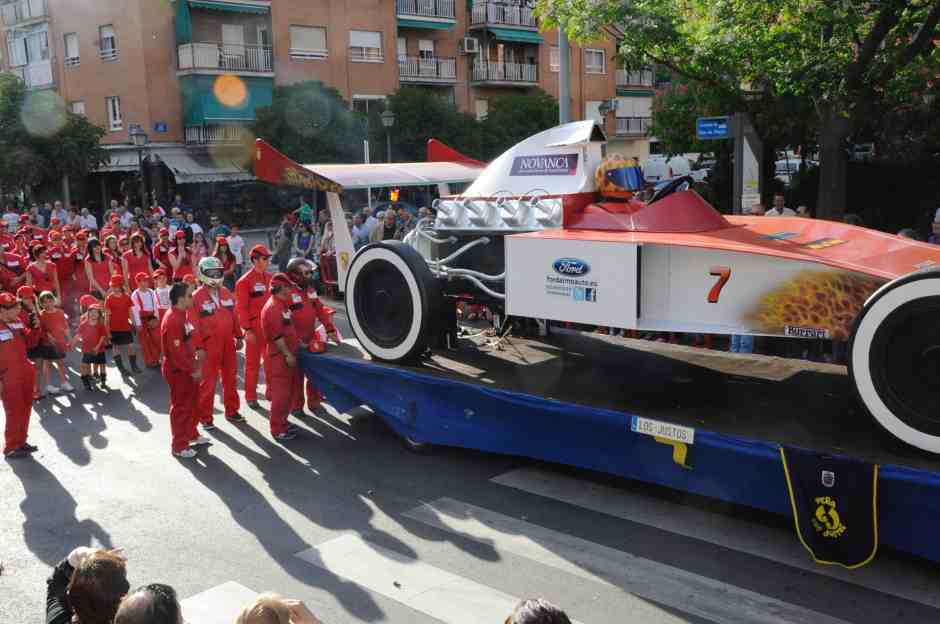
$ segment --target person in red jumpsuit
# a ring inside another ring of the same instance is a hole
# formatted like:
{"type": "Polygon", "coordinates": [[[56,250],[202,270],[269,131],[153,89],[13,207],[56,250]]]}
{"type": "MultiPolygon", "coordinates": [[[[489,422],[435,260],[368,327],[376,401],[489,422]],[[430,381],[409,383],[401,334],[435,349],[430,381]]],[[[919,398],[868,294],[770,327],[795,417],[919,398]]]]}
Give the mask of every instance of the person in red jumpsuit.
{"type": "Polygon", "coordinates": [[[4,409],[5,425],[4,456],[8,458],[22,458],[38,449],[27,442],[29,422],[33,400],[33,388],[35,381],[35,369],[26,355],[27,348],[35,346],[38,342],[40,333],[38,329],[25,326],[20,317],[20,304],[11,293],[0,293],[0,397],[4,409]]]}
{"type": "Polygon", "coordinates": [[[197,454],[190,446],[208,443],[197,431],[197,418],[195,412],[199,382],[201,378],[201,368],[198,364],[195,343],[198,339],[195,335],[195,328],[187,321],[187,312],[192,305],[192,297],[186,284],[179,282],[170,289],[171,307],[161,322],[161,346],[165,357],[161,369],[170,391],[170,404],[169,411],[172,436],[171,451],[174,456],[181,458],[192,458],[197,454]]]}
{"type": "Polygon", "coordinates": [[[160,364],[160,344],[157,294],[151,289],[151,277],[148,273],[140,272],[135,277],[137,287],[131,295],[133,305],[132,312],[133,321],[141,348],[144,364],[148,368],[157,368],[160,364]]]}
{"type": "Polygon", "coordinates": [[[267,352],[265,367],[266,380],[272,395],[269,418],[271,435],[277,442],[285,442],[296,438],[296,427],[288,423],[288,416],[292,406],[298,401],[302,391],[302,375],[298,366],[297,357],[300,343],[292,318],[290,307],[291,297],[294,286],[289,277],[283,273],[277,273],[270,280],[271,295],[261,312],[261,329],[267,352]]]}
{"type": "Polygon", "coordinates": [[[258,374],[264,348],[261,327],[261,312],[268,299],[270,278],[267,269],[272,254],[265,246],[258,244],[250,250],[249,257],[253,267],[241,277],[236,284],[235,293],[238,319],[245,336],[245,356],[244,389],[246,403],[255,410],[259,408],[257,393],[258,374]]]}
{"type": "MultiPolygon", "coordinates": [[[[302,258],[294,258],[287,263],[287,273],[294,285],[291,295],[290,308],[294,325],[301,345],[307,345],[315,335],[318,323],[322,323],[328,336],[337,337],[337,333],[332,321],[332,314],[328,311],[319,298],[314,288],[313,277],[314,268],[311,262],[302,258]]],[[[321,399],[320,394],[310,379],[306,379],[306,392],[307,406],[312,410],[319,406],[321,399]]],[[[302,417],[304,406],[304,394],[302,391],[292,409],[292,415],[302,417]]]]}
{"type": "Polygon", "coordinates": [[[202,283],[194,293],[192,306],[188,313],[189,322],[195,327],[200,346],[205,353],[202,363],[202,378],[199,385],[199,397],[196,410],[198,420],[206,431],[214,430],[213,410],[217,382],[221,376],[225,419],[232,423],[244,423],[245,419],[238,413],[240,405],[237,389],[237,352],[243,348],[243,334],[235,312],[235,300],[230,291],[223,286],[224,270],[220,260],[210,256],[200,260],[196,273],[197,281],[202,283]]]}

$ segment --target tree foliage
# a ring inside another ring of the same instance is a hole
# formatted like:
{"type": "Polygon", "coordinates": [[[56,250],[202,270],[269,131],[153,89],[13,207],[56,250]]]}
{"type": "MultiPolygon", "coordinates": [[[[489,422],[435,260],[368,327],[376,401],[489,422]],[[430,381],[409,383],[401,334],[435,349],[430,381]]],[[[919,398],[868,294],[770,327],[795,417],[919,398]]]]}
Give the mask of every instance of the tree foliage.
{"type": "Polygon", "coordinates": [[[23,82],[14,76],[3,74],[0,78],[0,147],[0,183],[4,188],[17,189],[47,183],[58,183],[65,174],[79,179],[108,159],[99,143],[105,133],[103,129],[91,123],[83,116],[77,115],[67,110],[63,101],[54,91],[28,91],[23,82]]]}
{"type": "Polygon", "coordinates": [[[557,100],[540,89],[534,89],[526,93],[500,96],[490,100],[487,116],[481,124],[483,149],[486,160],[493,159],[520,141],[538,132],[557,125],[559,112],[557,100]]]}
{"type": "Polygon", "coordinates": [[[459,111],[453,104],[430,89],[411,86],[407,86],[400,89],[388,98],[388,105],[397,117],[392,131],[394,156],[401,161],[421,161],[425,159],[427,141],[432,138],[439,140],[469,156],[476,157],[480,155],[480,137],[475,118],[459,111]]]}
{"type": "Polygon", "coordinates": [[[845,142],[862,127],[877,122],[876,114],[889,110],[922,105],[924,93],[935,93],[940,72],[940,53],[936,44],[940,0],[774,0],[540,0],[539,10],[546,26],[562,25],[578,40],[590,39],[605,31],[620,40],[620,52],[628,67],[656,63],[685,78],[741,98],[758,86],[763,100],[790,98],[809,102],[821,152],[820,216],[837,217],[845,208],[845,142]]]}

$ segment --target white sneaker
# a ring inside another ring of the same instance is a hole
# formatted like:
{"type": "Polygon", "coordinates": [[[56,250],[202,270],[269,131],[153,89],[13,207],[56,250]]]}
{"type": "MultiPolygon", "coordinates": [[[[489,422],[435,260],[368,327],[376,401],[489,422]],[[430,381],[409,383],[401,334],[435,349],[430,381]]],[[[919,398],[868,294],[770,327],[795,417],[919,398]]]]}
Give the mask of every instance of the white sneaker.
{"type": "Polygon", "coordinates": [[[45,390],[47,394],[55,394],[59,392],[59,388],[55,386],[50,384],[51,385],[47,385],[45,390]]]}
{"type": "Polygon", "coordinates": [[[76,389],[67,381],[62,384],[61,389],[65,392],[72,392],[76,389]]]}
{"type": "Polygon", "coordinates": [[[200,435],[195,439],[190,442],[190,447],[194,446],[211,445],[212,441],[208,438],[204,436],[200,435]]]}
{"type": "Polygon", "coordinates": [[[178,452],[174,452],[173,456],[180,458],[184,458],[187,459],[197,457],[197,452],[190,448],[188,448],[178,452]]]}

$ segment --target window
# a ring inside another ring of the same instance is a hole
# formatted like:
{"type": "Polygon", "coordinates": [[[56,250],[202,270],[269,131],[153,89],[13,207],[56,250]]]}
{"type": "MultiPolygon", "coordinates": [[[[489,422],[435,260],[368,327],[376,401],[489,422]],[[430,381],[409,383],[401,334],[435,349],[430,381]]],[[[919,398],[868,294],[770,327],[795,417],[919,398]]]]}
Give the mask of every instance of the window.
{"type": "Polygon", "coordinates": [[[10,66],[15,67],[42,62],[50,59],[47,25],[44,24],[32,29],[18,29],[8,34],[8,42],[10,53],[10,66]]]}
{"type": "Polygon", "coordinates": [[[75,114],[84,116],[86,115],[85,108],[85,101],[73,101],[70,105],[71,112],[75,114]]]}
{"type": "Polygon", "coordinates": [[[326,40],[326,28],[322,27],[308,26],[290,26],[290,57],[300,59],[320,59],[328,57],[328,52],[326,40]]]}
{"type": "Polygon", "coordinates": [[[365,95],[354,95],[352,101],[352,107],[354,111],[366,115],[373,113],[382,113],[385,109],[385,96],[365,95]]]}
{"type": "Polygon", "coordinates": [[[106,62],[118,60],[118,51],[115,32],[113,26],[107,25],[99,27],[99,54],[101,59],[106,62]]]}
{"type": "Polygon", "coordinates": [[[560,69],[560,50],[559,46],[550,46],[550,70],[553,72],[558,72],[560,69]]]}
{"type": "Polygon", "coordinates": [[[475,110],[476,118],[479,122],[485,119],[488,113],[488,101],[484,99],[476,99],[475,102],[475,110]]]}
{"type": "Polygon", "coordinates": [[[585,72],[591,74],[603,74],[606,72],[605,61],[605,51],[598,49],[585,49],[585,72]]]}
{"type": "Polygon", "coordinates": [[[349,33],[349,55],[351,60],[361,62],[383,62],[383,56],[380,32],[352,30],[349,33]]]}
{"type": "Polygon", "coordinates": [[[123,129],[123,123],[121,111],[120,98],[116,96],[106,98],[106,105],[108,117],[108,127],[110,131],[117,131],[123,129]]]}
{"type": "Polygon", "coordinates": [[[397,41],[397,55],[399,59],[407,59],[407,42],[405,37],[398,36],[397,41]]]}
{"type": "Polygon", "coordinates": [[[419,42],[419,57],[423,59],[433,59],[435,55],[435,46],[433,40],[420,39],[419,42]]]}
{"type": "Polygon", "coordinates": [[[79,42],[77,33],[69,33],[64,36],[65,42],[65,56],[64,63],[66,67],[73,67],[79,65],[80,61],[79,48],[79,42]]]}

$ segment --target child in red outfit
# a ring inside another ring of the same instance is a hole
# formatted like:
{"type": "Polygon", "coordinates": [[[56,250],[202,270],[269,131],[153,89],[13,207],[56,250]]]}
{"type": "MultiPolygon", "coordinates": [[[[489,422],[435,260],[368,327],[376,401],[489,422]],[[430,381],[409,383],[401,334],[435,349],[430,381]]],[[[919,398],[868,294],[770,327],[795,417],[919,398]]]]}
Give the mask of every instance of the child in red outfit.
{"type": "Polygon", "coordinates": [[[132,313],[133,303],[130,297],[123,289],[124,279],[120,274],[110,277],[110,289],[105,301],[105,307],[108,313],[108,325],[111,336],[111,342],[115,349],[114,361],[122,375],[126,375],[131,372],[125,367],[120,350],[128,357],[132,372],[137,373],[142,372],[137,365],[132,328],[132,313]]]}
{"type": "Polygon", "coordinates": [[[51,394],[58,393],[60,389],[65,392],[74,392],[74,387],[67,381],[64,360],[70,342],[68,320],[64,312],[59,306],[55,296],[50,290],[40,293],[39,299],[40,309],[39,318],[42,331],[41,343],[44,352],[43,359],[43,377],[47,380],[46,393],[51,394]],[[59,388],[51,384],[51,370],[54,366],[58,369],[59,388]]]}
{"type": "Polygon", "coordinates": [[[82,381],[86,390],[93,390],[92,382],[96,377],[101,381],[102,389],[107,391],[105,370],[106,356],[106,347],[108,332],[103,320],[103,310],[100,305],[95,303],[89,306],[87,310],[83,315],[76,334],[70,343],[73,347],[80,342],[80,349],[83,355],[80,367],[82,381]]]}

